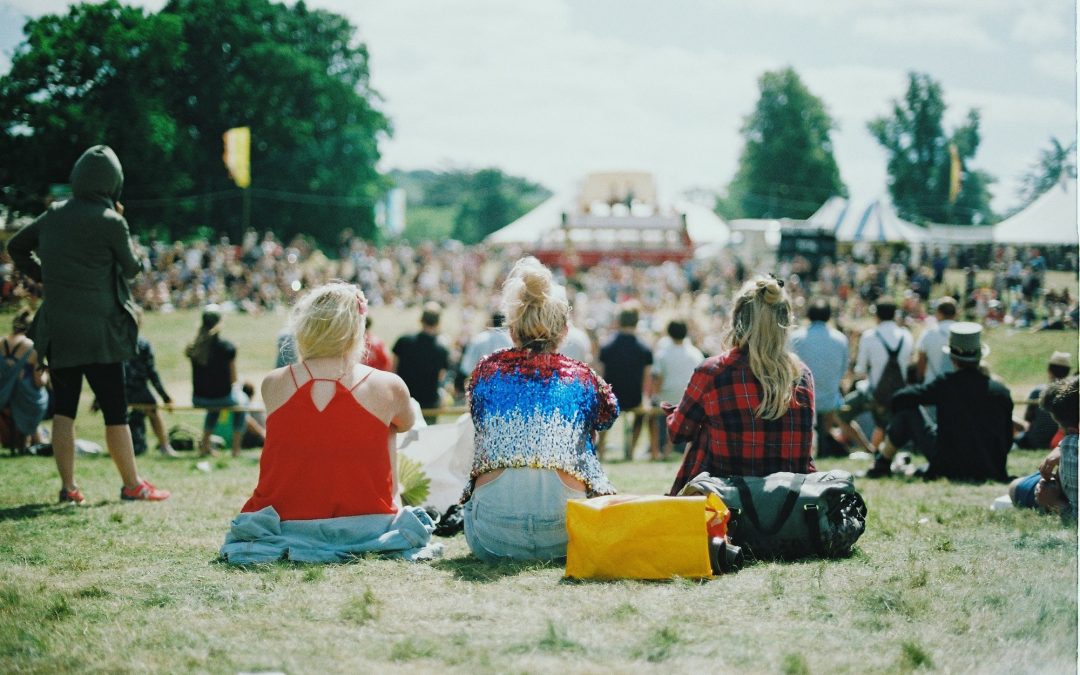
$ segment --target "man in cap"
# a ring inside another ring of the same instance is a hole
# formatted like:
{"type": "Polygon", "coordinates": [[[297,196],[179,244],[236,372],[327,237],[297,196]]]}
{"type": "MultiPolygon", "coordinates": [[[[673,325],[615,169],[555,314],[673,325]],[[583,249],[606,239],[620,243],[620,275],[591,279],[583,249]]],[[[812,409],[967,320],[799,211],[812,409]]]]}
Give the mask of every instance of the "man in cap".
{"type": "Polygon", "coordinates": [[[950,355],[954,371],[928,382],[903,388],[896,392],[892,400],[893,418],[887,430],[887,438],[866,477],[882,477],[891,475],[890,462],[898,449],[912,442],[930,460],[923,477],[971,481],[1007,481],[1006,459],[1012,443],[1012,399],[1008,389],[992,379],[980,366],[981,358],[989,353],[989,348],[981,342],[982,328],[978,323],[961,322],[951,325],[948,344],[942,350],[950,355]],[[919,405],[936,405],[938,412],[936,425],[918,412],[919,405]]]}
{"type": "MultiPolygon", "coordinates": [[[[1048,411],[1040,406],[1039,402],[1047,385],[1042,385],[1032,390],[1028,397],[1029,402],[1024,415],[1025,429],[1013,439],[1018,447],[1025,449],[1049,449],[1051,441],[1058,430],[1058,426],[1048,411]]],[[[1052,383],[1067,377],[1071,370],[1071,356],[1068,352],[1054,351],[1048,361],[1047,369],[1048,381],[1052,383]]]]}

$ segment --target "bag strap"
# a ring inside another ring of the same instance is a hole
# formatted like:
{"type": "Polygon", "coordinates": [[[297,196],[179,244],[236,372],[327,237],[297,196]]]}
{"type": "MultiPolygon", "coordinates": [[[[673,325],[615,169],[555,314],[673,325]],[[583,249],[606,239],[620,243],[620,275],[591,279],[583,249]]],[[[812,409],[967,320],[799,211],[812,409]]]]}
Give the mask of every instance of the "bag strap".
{"type": "Polygon", "coordinates": [[[904,344],[904,338],[903,334],[900,335],[898,343],[895,350],[890,348],[882,335],[877,330],[874,333],[884,347],[890,359],[896,359],[898,356],[900,351],[904,344]]]}
{"type": "Polygon", "coordinates": [[[826,554],[820,530],[820,518],[818,505],[814,503],[809,503],[804,505],[803,512],[810,538],[811,544],[816,554],[820,557],[827,557],[826,554]]]}
{"type": "Polygon", "coordinates": [[[806,478],[805,474],[795,474],[776,519],[772,526],[767,528],[761,525],[758,514],[753,502],[753,497],[747,484],[743,477],[739,476],[729,477],[737,488],[740,494],[741,505],[751,523],[759,533],[768,536],[776,534],[783,526],[791,515],[800,494],[802,486],[806,478]]]}

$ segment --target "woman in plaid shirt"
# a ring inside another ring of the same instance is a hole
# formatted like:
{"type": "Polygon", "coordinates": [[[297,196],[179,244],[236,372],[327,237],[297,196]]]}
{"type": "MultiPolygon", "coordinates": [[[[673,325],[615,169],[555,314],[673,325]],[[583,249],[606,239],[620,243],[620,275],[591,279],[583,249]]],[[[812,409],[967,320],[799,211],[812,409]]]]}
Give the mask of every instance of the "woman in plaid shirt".
{"type": "Polygon", "coordinates": [[[786,347],[791,320],[791,303],[779,280],[762,276],[744,285],[735,301],[731,327],[724,340],[730,349],[703,362],[694,373],[678,407],[662,404],[668,414],[667,424],[673,441],[690,443],[670,493],[674,495],[697,474],[762,476],[781,471],[808,473],[816,471],[810,454],[814,418],[814,392],[811,371],[786,347]]]}

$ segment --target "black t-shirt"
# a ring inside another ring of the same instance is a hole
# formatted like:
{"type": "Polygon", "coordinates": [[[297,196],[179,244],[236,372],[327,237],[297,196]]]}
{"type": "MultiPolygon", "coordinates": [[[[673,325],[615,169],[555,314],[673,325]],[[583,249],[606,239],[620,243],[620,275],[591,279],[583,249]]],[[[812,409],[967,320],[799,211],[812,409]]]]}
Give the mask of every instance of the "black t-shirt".
{"type": "Polygon", "coordinates": [[[192,361],[193,395],[206,398],[221,398],[229,395],[232,387],[230,363],[236,358],[236,347],[230,342],[217,338],[211,344],[208,362],[204,365],[200,365],[192,361]]]}
{"type": "Polygon", "coordinates": [[[604,367],[604,379],[610,384],[622,410],[627,410],[641,405],[643,393],[642,388],[645,368],[653,363],[652,351],[634,335],[626,333],[619,333],[608,344],[601,348],[599,358],[604,367]]]}
{"type": "Polygon", "coordinates": [[[397,358],[397,372],[407,386],[412,397],[416,399],[422,408],[434,408],[439,406],[439,374],[449,367],[449,351],[437,340],[436,336],[421,332],[414,335],[407,335],[398,339],[392,350],[397,358]]]}

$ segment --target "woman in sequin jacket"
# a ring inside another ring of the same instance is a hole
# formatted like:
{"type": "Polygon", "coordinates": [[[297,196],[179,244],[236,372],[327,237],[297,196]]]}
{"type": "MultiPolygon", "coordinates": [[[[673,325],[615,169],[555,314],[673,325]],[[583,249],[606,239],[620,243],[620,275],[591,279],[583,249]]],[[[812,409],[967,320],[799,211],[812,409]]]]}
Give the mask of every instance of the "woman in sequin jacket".
{"type": "Polygon", "coordinates": [[[471,479],[463,496],[466,541],[474,555],[484,560],[547,560],[566,557],[565,511],[567,499],[616,493],[595,456],[596,432],[610,427],[618,415],[618,404],[609,386],[585,364],[555,352],[566,335],[569,310],[564,291],[553,283],[551,272],[530,256],[517,262],[503,288],[504,309],[514,347],[495,352],[481,360],[474,369],[468,389],[471,414],[475,429],[475,448],[471,479]]]}

